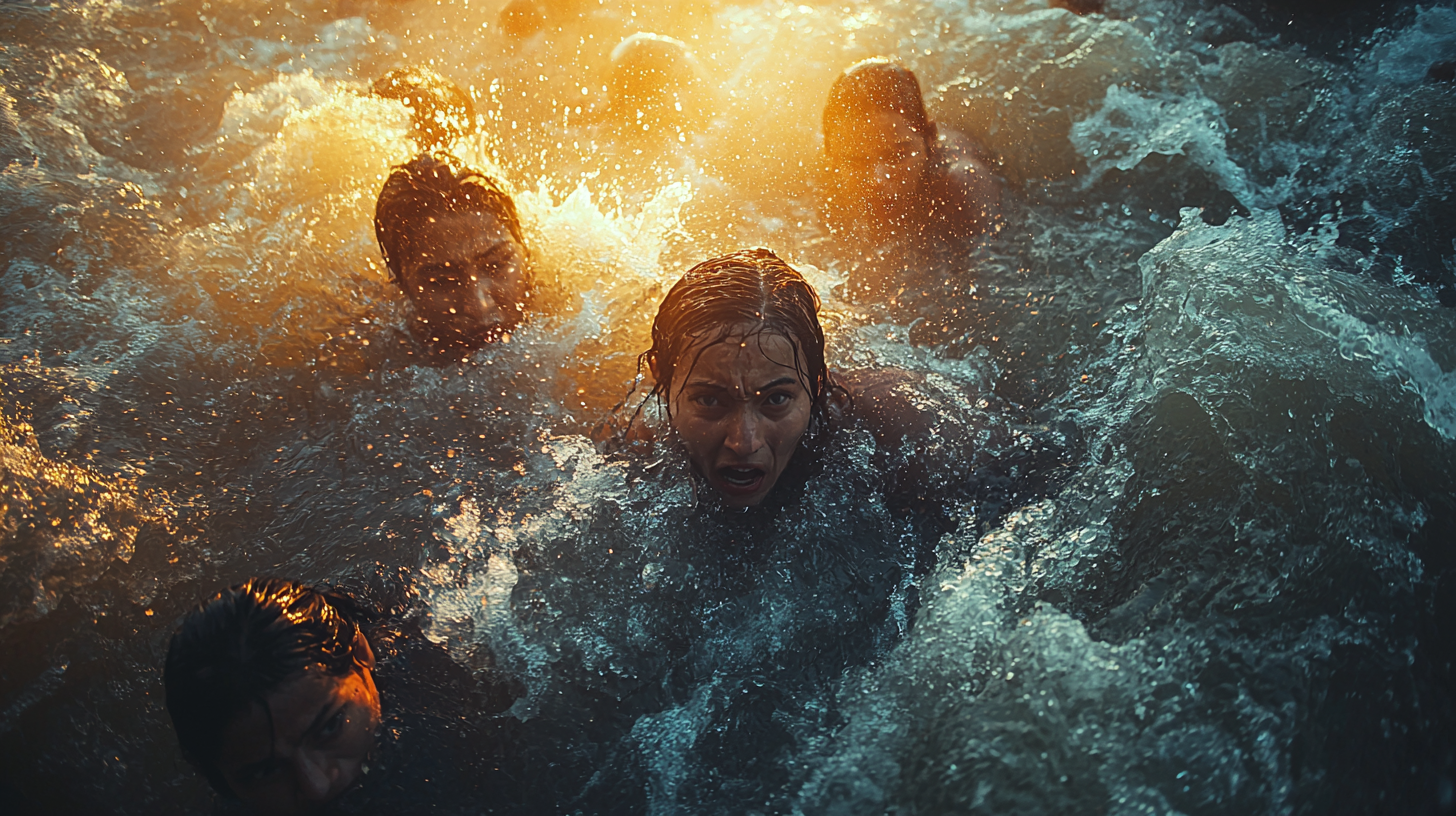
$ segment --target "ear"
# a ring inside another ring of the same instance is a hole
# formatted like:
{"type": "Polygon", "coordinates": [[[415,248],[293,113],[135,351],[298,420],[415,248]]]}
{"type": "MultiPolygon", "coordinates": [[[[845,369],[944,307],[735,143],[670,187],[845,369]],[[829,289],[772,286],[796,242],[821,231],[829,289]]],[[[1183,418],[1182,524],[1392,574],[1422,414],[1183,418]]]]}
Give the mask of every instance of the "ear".
{"type": "Polygon", "coordinates": [[[372,671],[375,666],[375,655],[362,629],[358,631],[352,651],[352,656],[356,664],[362,668],[372,671]]]}
{"type": "Polygon", "coordinates": [[[657,357],[655,353],[649,351],[646,356],[646,360],[648,365],[649,370],[654,380],[660,382],[660,378],[657,357]]]}

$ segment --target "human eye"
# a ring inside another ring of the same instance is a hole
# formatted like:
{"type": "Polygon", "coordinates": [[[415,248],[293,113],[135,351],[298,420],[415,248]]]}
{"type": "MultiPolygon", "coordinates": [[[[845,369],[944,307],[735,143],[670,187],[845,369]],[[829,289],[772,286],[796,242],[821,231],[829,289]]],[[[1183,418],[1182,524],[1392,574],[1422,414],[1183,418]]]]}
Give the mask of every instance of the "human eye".
{"type": "Polygon", "coordinates": [[[765,395],[763,401],[763,405],[768,409],[779,411],[785,410],[793,404],[797,397],[795,393],[786,389],[771,391],[765,395]]]}
{"type": "Polygon", "coordinates": [[[342,708],[325,722],[319,731],[319,736],[323,739],[328,740],[338,735],[341,731],[346,721],[346,708],[342,708]]]}
{"type": "Polygon", "coordinates": [[[420,292],[446,290],[459,286],[460,282],[457,272],[447,264],[442,266],[424,270],[418,278],[417,288],[420,292]]]}
{"type": "Polygon", "coordinates": [[[717,395],[710,393],[700,393],[689,398],[692,403],[702,407],[709,408],[716,407],[721,404],[717,395]]]}
{"type": "Polygon", "coordinates": [[[518,264],[514,250],[508,245],[498,245],[489,251],[476,256],[473,262],[475,269],[484,277],[494,278],[502,275],[518,264]]]}

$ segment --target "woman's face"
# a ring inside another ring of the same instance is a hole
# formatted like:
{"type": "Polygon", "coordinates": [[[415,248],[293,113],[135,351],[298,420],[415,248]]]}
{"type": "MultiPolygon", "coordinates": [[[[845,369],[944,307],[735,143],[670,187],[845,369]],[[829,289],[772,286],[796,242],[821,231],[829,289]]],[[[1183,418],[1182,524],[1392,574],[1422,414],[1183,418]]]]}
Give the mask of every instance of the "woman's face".
{"type": "Polygon", "coordinates": [[[730,506],[748,507],[760,504],[783,474],[811,420],[812,397],[808,385],[794,366],[796,345],[782,334],[759,332],[757,326],[747,325],[730,330],[724,338],[707,337],[687,348],[675,363],[682,380],[671,384],[670,402],[672,425],[687,450],[694,467],[730,506]]]}
{"type": "Polygon", "coordinates": [[[874,112],[836,128],[826,136],[825,149],[838,195],[844,199],[843,204],[866,213],[872,220],[887,223],[899,222],[912,212],[917,203],[924,176],[929,165],[926,135],[918,132],[907,117],[897,112],[874,112]]]}
{"type": "Polygon", "coordinates": [[[225,732],[217,765],[233,793],[254,812],[272,814],[307,814],[339,796],[359,779],[365,759],[373,748],[381,714],[379,697],[370,668],[361,666],[343,676],[330,676],[317,664],[284,683],[234,719],[225,732]]]}
{"type": "Polygon", "coordinates": [[[528,283],[526,252],[500,220],[485,212],[462,212],[426,219],[417,226],[400,268],[400,279],[415,308],[417,319],[433,341],[448,344],[479,345],[514,327],[522,318],[528,283]]]}

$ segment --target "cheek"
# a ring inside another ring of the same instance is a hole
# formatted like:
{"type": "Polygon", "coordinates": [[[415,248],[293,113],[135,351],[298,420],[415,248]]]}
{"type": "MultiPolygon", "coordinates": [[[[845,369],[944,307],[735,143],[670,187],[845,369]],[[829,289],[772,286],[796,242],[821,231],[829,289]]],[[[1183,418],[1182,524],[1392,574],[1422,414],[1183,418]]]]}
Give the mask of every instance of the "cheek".
{"type": "Polygon", "coordinates": [[[810,419],[810,412],[805,409],[783,419],[773,425],[773,436],[771,443],[781,464],[786,463],[796,450],[799,442],[807,430],[810,419]]]}
{"type": "Polygon", "coordinates": [[[723,436],[719,423],[695,417],[690,413],[679,413],[674,409],[672,427],[691,460],[700,465],[713,461],[722,446],[723,436]]]}
{"type": "Polygon", "coordinates": [[[691,453],[696,454],[704,452],[713,447],[713,428],[711,423],[693,417],[689,414],[674,413],[672,425],[678,436],[687,447],[691,453]]]}
{"type": "Polygon", "coordinates": [[[525,273],[520,267],[516,267],[490,282],[490,289],[493,297],[499,305],[510,307],[525,300],[527,286],[525,273]]]}

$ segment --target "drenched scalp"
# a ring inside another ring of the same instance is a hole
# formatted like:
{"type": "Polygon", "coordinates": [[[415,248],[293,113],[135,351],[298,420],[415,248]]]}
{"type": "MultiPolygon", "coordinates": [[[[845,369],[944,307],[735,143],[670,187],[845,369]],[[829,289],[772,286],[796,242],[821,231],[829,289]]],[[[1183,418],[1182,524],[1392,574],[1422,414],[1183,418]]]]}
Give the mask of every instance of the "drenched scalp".
{"type": "Polygon", "coordinates": [[[439,152],[422,154],[406,164],[393,168],[381,191],[376,205],[375,224],[376,236],[393,281],[403,286],[399,271],[406,254],[420,251],[411,240],[419,223],[449,214],[479,212],[494,216],[506,227],[516,242],[526,245],[514,201],[494,179],[461,163],[450,155],[439,152]]]}
{"type": "Polygon", "coordinates": [[[663,402],[670,416],[674,386],[680,391],[707,347],[731,340],[747,341],[757,338],[761,348],[764,334],[780,335],[789,341],[795,355],[791,366],[812,397],[815,415],[821,418],[830,381],[826,362],[824,334],[818,319],[820,298],[803,276],[767,249],[759,248],[736,252],[695,265],[672,287],[660,307],[652,328],[652,347],[641,356],[657,379],[651,394],[663,402]]]}
{"type": "Polygon", "coordinates": [[[914,73],[899,63],[883,56],[864,60],[849,67],[834,81],[823,114],[823,132],[827,149],[831,135],[846,126],[854,126],[856,120],[878,113],[895,113],[906,117],[910,125],[932,145],[936,135],[925,107],[919,83],[914,73]]]}
{"type": "Polygon", "coordinates": [[[315,665],[331,676],[343,676],[366,664],[368,648],[360,627],[361,612],[351,599],[339,593],[278,578],[254,578],[223,591],[191,611],[171,638],[164,673],[167,708],[185,756],[220,794],[232,794],[217,764],[225,731],[234,718],[263,701],[270,692],[315,665]]]}

